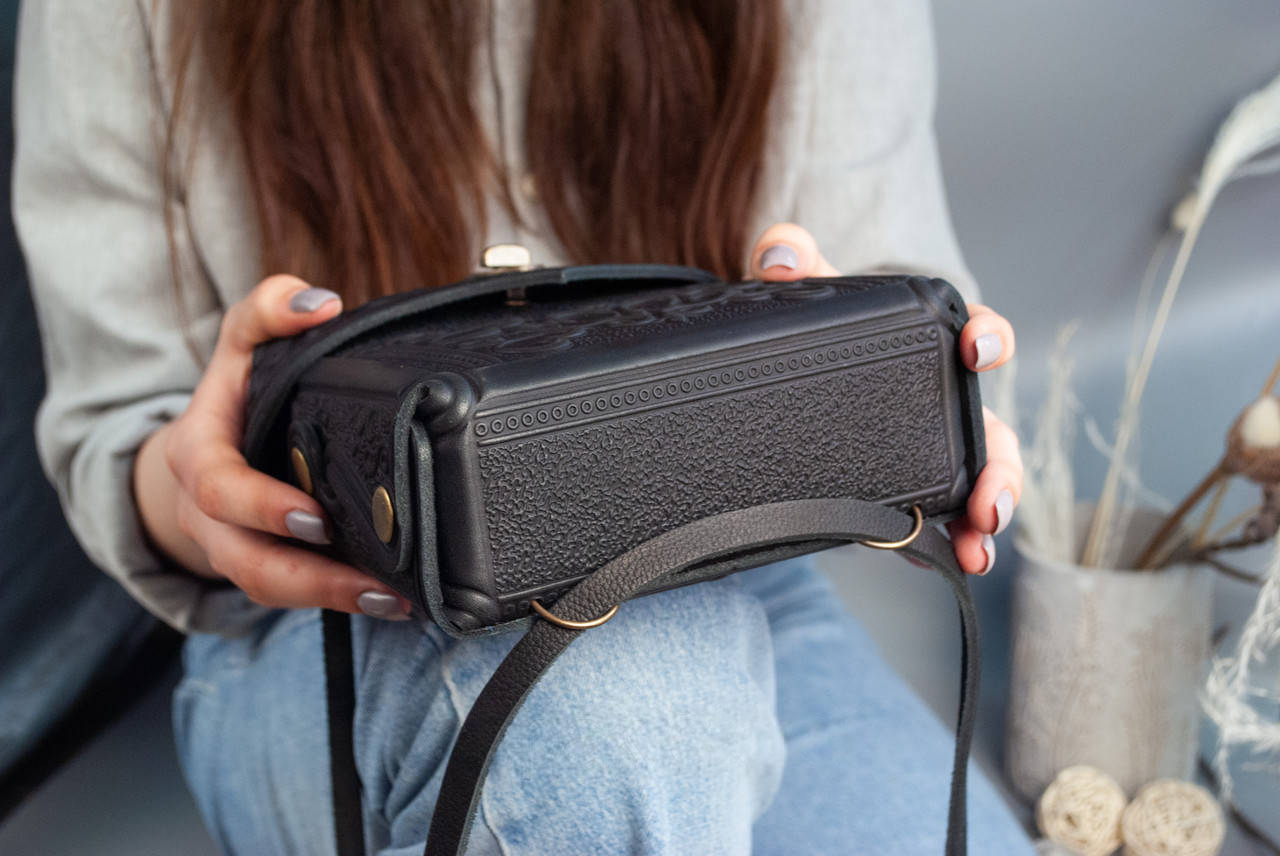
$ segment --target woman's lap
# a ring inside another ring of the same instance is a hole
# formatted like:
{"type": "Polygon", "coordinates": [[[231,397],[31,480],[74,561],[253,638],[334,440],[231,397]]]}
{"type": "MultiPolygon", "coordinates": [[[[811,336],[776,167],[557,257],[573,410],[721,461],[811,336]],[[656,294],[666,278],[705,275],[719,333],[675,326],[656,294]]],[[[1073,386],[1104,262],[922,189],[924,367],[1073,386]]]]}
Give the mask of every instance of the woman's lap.
{"type": "MultiPolygon", "coordinates": [[[[577,640],[533,690],[494,756],[468,853],[895,853],[938,852],[941,848],[952,739],[886,665],[809,560],[799,559],[628,602],[614,620],[577,640]]],[[[186,646],[187,674],[175,697],[175,719],[184,769],[210,829],[230,853],[330,853],[332,836],[319,614],[290,611],[250,638],[193,637],[186,646]]],[[[419,854],[453,736],[480,688],[516,639],[516,634],[456,642],[435,629],[361,619],[353,621],[358,690],[356,746],[372,853],[419,854]]],[[[969,833],[974,853],[1031,850],[983,778],[972,777],[969,833]]]]}

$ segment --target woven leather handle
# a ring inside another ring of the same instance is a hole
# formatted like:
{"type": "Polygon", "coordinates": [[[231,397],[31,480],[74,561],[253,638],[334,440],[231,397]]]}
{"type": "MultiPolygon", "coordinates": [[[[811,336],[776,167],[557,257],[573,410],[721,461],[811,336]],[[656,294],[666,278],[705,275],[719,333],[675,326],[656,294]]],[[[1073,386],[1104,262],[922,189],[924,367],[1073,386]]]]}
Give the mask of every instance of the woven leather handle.
{"type": "MultiPolygon", "coordinates": [[[[770,504],[716,515],[676,528],[632,549],[589,576],[554,603],[555,614],[562,619],[585,621],[596,618],[659,579],[689,567],[743,549],[793,541],[824,539],[853,542],[905,536],[914,521],[903,513],[877,504],[853,499],[810,499],[770,504]]],[[[499,666],[478,697],[462,727],[447,765],[425,850],[427,856],[463,853],[491,757],[510,721],[542,674],[582,631],[566,629],[545,621],[537,621],[499,666]]],[[[964,574],[956,563],[950,542],[935,529],[926,527],[902,552],[935,567],[950,584],[959,604],[962,634],[962,673],[946,847],[949,856],[964,856],[966,845],[966,773],[979,679],[977,616],[964,574]]]]}

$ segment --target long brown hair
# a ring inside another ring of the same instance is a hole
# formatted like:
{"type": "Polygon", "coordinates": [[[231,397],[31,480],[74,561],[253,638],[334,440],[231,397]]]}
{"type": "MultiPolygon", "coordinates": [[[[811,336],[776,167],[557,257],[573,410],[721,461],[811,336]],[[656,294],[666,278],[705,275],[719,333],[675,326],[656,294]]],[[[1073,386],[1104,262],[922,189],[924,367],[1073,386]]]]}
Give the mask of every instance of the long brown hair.
{"type": "MultiPolygon", "coordinates": [[[[485,200],[490,193],[514,213],[509,180],[489,146],[470,100],[476,47],[486,4],[452,0],[173,0],[173,44],[177,82],[166,150],[171,153],[193,61],[198,58],[201,76],[228,105],[242,149],[261,231],[264,273],[286,271],[342,293],[350,305],[372,296],[458,280],[473,270],[485,224],[485,200]]],[[[741,276],[764,159],[767,109],[785,41],[780,0],[545,0],[539,3],[529,74],[524,150],[538,199],[568,258],[577,263],[655,261],[699,265],[729,278],[741,276]]]]}

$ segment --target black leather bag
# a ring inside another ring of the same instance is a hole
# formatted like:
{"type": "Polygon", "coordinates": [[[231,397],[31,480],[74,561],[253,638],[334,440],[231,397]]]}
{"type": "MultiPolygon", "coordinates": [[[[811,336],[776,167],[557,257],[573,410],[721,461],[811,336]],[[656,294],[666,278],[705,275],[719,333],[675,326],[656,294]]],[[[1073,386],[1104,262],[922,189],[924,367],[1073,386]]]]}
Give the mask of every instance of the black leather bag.
{"type": "MultiPolygon", "coordinates": [[[[942,570],[960,599],[966,650],[947,851],[964,852],[964,775],[977,673],[973,607],[947,541],[931,525],[959,516],[985,458],[977,378],[961,364],[956,342],[968,314],[956,290],[941,280],[910,276],[843,277],[786,283],[724,283],[702,270],[670,266],[630,265],[554,268],[478,276],[453,286],[378,299],[299,336],[259,347],[251,379],[244,448],[250,463],[315,495],[333,522],[332,554],[392,586],[450,634],[461,637],[532,626],[479,698],[454,747],[430,833],[427,853],[461,853],[490,754],[529,687],[580,630],[610,618],[625,600],[854,540],[900,550],[942,570]]],[[[346,617],[326,617],[337,832],[347,853],[363,847],[354,767],[349,760],[350,654],[346,617]]]]}

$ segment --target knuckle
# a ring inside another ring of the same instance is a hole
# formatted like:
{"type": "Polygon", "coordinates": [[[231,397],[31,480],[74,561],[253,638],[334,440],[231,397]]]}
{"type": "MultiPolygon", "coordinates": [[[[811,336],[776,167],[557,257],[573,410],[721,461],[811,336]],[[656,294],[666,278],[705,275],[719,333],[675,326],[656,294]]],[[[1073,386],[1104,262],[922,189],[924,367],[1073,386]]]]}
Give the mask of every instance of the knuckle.
{"type": "Polygon", "coordinates": [[[265,489],[253,491],[253,496],[246,508],[256,522],[255,527],[267,531],[275,531],[279,526],[278,521],[283,521],[289,510],[298,507],[299,503],[282,495],[289,487],[273,480],[265,489]]]}
{"type": "Polygon", "coordinates": [[[805,232],[804,228],[793,222],[787,221],[778,221],[767,228],[765,234],[781,232],[805,232]]]}
{"type": "Polygon", "coordinates": [[[350,610],[352,598],[340,574],[328,574],[322,576],[318,586],[319,590],[317,593],[325,605],[332,609],[339,610],[350,610]]]}
{"type": "Polygon", "coordinates": [[[219,331],[219,341],[231,345],[237,344],[237,332],[243,328],[248,320],[251,309],[247,304],[247,299],[243,299],[229,307],[222,320],[219,331]]]}
{"type": "Polygon", "coordinates": [[[179,530],[188,537],[198,542],[197,534],[198,524],[197,515],[198,513],[191,503],[180,500],[177,502],[175,512],[176,520],[179,530]]]}
{"type": "Polygon", "coordinates": [[[991,422],[991,429],[1012,446],[1016,446],[1018,442],[1018,437],[1015,431],[1004,421],[997,418],[991,422]]]}
{"type": "Polygon", "coordinates": [[[279,296],[282,277],[274,276],[266,279],[259,283],[247,297],[245,301],[255,317],[260,318],[267,318],[271,315],[279,296]]]}
{"type": "Polygon", "coordinates": [[[291,274],[273,274],[261,280],[252,292],[256,295],[262,294],[269,300],[279,296],[283,292],[307,285],[304,281],[291,274]]]}
{"type": "Polygon", "coordinates": [[[231,580],[239,586],[236,563],[230,555],[215,542],[206,549],[206,556],[211,570],[218,575],[231,580]]]}
{"type": "Polygon", "coordinates": [[[264,589],[255,580],[245,579],[238,583],[239,587],[250,601],[258,605],[268,607],[273,605],[268,598],[264,589]]]}
{"type": "Polygon", "coordinates": [[[205,514],[216,519],[220,519],[221,501],[221,490],[216,470],[205,469],[198,472],[192,479],[191,494],[196,507],[205,514]]]}
{"type": "Polygon", "coordinates": [[[263,566],[256,562],[245,563],[241,562],[234,579],[235,584],[253,603],[263,606],[274,606],[269,585],[266,580],[263,566]]]}
{"type": "Polygon", "coordinates": [[[169,470],[177,476],[181,471],[181,465],[185,457],[182,453],[182,447],[184,443],[185,425],[184,416],[175,421],[169,434],[163,441],[161,449],[164,461],[169,470]]]}
{"type": "Polygon", "coordinates": [[[998,475],[998,480],[1003,484],[1017,483],[1021,481],[1022,475],[1022,471],[1019,462],[1015,459],[1002,459],[996,463],[995,471],[998,475]]]}

